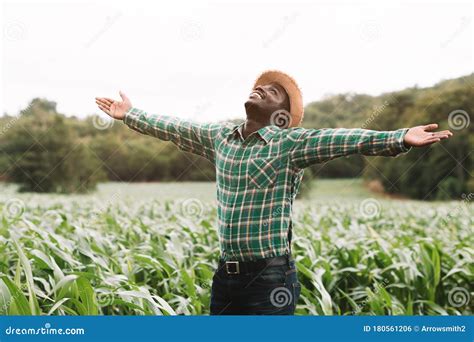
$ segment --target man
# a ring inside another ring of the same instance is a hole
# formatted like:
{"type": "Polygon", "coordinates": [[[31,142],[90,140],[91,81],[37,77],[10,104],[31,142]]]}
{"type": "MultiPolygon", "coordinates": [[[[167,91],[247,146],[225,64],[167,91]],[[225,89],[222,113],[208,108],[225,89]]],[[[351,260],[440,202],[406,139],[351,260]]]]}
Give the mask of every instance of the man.
{"type": "Polygon", "coordinates": [[[164,115],[151,115],[133,106],[126,95],[120,92],[122,102],[106,98],[95,98],[99,108],[113,118],[121,120],[131,128],[141,133],[171,141],[181,149],[205,157],[214,164],[216,169],[219,233],[221,255],[218,268],[214,274],[211,295],[211,314],[293,314],[301,292],[294,261],[291,255],[291,215],[293,202],[299,188],[304,168],[339,157],[357,153],[367,155],[395,156],[407,152],[413,147],[425,146],[447,138],[453,134],[449,131],[433,132],[438,126],[433,124],[389,131],[378,131],[359,129],[306,129],[298,127],[303,119],[303,104],[301,92],[295,81],[288,75],[279,71],[266,71],[259,76],[245,105],[247,120],[240,125],[209,123],[203,124],[164,115]]]}

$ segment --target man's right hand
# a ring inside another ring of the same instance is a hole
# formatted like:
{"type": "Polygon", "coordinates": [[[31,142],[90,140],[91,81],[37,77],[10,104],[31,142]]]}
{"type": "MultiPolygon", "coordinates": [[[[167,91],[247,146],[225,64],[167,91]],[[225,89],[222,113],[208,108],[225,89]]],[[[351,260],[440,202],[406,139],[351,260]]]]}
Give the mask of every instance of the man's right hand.
{"type": "Polygon", "coordinates": [[[123,120],[126,112],[133,106],[128,98],[124,93],[120,91],[119,93],[123,101],[119,101],[108,98],[102,97],[96,97],[96,103],[100,109],[110,116],[115,119],[123,120]]]}

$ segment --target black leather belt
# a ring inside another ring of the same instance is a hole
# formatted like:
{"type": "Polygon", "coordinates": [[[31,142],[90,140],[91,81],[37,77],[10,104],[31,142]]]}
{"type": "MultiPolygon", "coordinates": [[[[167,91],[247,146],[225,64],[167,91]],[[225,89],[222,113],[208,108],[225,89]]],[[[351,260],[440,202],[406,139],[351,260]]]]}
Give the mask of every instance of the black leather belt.
{"type": "Polygon", "coordinates": [[[231,260],[227,261],[219,260],[219,270],[223,270],[226,274],[235,274],[257,272],[271,266],[276,266],[289,265],[293,258],[289,255],[286,255],[269,258],[260,259],[253,261],[233,261],[231,260]]]}

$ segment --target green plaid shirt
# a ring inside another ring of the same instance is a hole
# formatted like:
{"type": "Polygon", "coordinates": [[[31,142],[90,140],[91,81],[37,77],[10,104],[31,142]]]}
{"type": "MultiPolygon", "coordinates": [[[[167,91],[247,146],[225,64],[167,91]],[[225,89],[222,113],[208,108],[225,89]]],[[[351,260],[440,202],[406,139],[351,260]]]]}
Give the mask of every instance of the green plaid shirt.
{"type": "Polygon", "coordinates": [[[237,125],[230,123],[199,123],[170,116],[160,115],[151,115],[137,108],[131,108],[125,115],[124,122],[131,128],[141,133],[150,135],[166,141],[171,141],[182,150],[196,154],[206,158],[213,163],[216,169],[219,235],[221,257],[225,260],[251,260],[288,254],[290,250],[288,233],[292,223],[291,218],[293,203],[302,179],[304,168],[316,163],[322,163],[338,157],[354,154],[392,156],[409,150],[403,142],[407,128],[391,131],[381,131],[339,128],[335,129],[313,129],[297,128],[281,129],[274,125],[266,126],[251,134],[244,141],[241,131],[244,123],[237,125]]]}

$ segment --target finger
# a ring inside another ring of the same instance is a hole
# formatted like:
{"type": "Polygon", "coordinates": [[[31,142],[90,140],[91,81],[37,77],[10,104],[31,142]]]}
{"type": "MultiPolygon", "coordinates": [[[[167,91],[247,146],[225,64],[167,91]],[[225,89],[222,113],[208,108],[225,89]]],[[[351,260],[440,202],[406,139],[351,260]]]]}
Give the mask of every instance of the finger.
{"type": "Polygon", "coordinates": [[[448,130],[446,130],[441,132],[440,133],[450,136],[453,136],[453,133],[450,131],[448,130]]]}
{"type": "Polygon", "coordinates": [[[445,131],[434,132],[434,134],[439,135],[452,135],[452,133],[448,130],[443,130],[445,131]]]}
{"type": "Polygon", "coordinates": [[[123,101],[127,101],[130,102],[130,101],[126,95],[121,91],[119,91],[119,93],[123,101]]]}
{"type": "Polygon", "coordinates": [[[109,109],[101,105],[99,105],[99,109],[104,112],[108,114],[107,111],[108,113],[109,109]]]}
{"type": "Polygon", "coordinates": [[[432,135],[433,137],[444,138],[448,138],[450,135],[448,133],[436,132],[438,133],[433,133],[432,135]]]}
{"type": "Polygon", "coordinates": [[[423,126],[423,129],[426,131],[431,131],[438,128],[438,124],[434,123],[433,123],[431,124],[430,124],[423,126]]]}
{"type": "Polygon", "coordinates": [[[96,101],[99,101],[103,103],[110,103],[110,101],[109,101],[105,98],[97,98],[96,101]]]}
{"type": "Polygon", "coordinates": [[[439,142],[442,139],[436,138],[431,139],[425,140],[421,146],[425,146],[435,143],[439,142]]]}
{"type": "Polygon", "coordinates": [[[96,99],[96,104],[98,100],[99,101],[104,104],[108,106],[109,106],[115,101],[113,100],[108,98],[102,97],[98,97],[94,98],[96,99]]]}
{"type": "Polygon", "coordinates": [[[101,100],[97,100],[96,102],[99,106],[100,105],[104,106],[108,108],[110,107],[110,104],[107,102],[101,100]]]}
{"type": "Polygon", "coordinates": [[[110,115],[110,113],[109,109],[101,105],[99,105],[99,108],[107,114],[110,115]]]}

